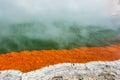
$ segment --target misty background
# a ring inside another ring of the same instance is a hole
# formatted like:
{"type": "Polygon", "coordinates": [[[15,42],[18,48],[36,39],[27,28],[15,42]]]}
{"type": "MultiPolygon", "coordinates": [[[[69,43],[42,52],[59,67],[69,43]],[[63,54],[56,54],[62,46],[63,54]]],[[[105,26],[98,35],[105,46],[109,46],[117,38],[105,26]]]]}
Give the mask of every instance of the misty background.
{"type": "Polygon", "coordinates": [[[111,7],[112,7],[111,2],[113,0],[10,0],[0,0],[0,53],[4,53],[14,51],[32,50],[49,49],[70,49],[72,48],[86,46],[86,47],[101,46],[109,45],[114,44],[118,44],[120,41],[120,16],[118,15],[112,15],[112,12],[114,12],[111,7]]]}

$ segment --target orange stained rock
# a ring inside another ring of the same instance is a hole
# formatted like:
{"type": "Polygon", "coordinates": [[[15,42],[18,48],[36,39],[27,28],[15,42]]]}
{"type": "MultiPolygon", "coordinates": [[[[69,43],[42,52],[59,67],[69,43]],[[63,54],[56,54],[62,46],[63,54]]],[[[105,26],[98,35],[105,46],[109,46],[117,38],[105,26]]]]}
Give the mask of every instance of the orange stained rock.
{"type": "Polygon", "coordinates": [[[62,49],[64,50],[41,50],[35,51],[37,50],[30,51],[14,52],[9,53],[5,54],[1,54],[0,57],[0,70],[7,70],[11,69],[20,70],[23,72],[26,72],[38,69],[49,65],[53,65],[53,64],[69,62],[74,63],[85,63],[91,61],[109,61],[116,60],[120,59],[120,45],[112,45],[114,46],[98,47],[94,47],[88,48],[86,47],[76,48],[68,50],[62,49]]]}

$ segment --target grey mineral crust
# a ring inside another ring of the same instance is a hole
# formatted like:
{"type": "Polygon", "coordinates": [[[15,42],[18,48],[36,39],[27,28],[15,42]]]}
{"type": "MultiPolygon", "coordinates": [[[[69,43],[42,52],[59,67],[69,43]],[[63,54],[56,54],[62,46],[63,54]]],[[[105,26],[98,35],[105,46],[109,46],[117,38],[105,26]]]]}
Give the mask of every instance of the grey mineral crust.
{"type": "Polygon", "coordinates": [[[15,70],[12,70],[0,71],[0,80],[120,80],[120,60],[116,60],[118,61],[104,62],[100,62],[102,61],[96,62],[90,62],[85,64],[75,63],[65,63],[48,66],[34,71],[33,71],[25,73],[23,73],[19,71],[15,70]]]}

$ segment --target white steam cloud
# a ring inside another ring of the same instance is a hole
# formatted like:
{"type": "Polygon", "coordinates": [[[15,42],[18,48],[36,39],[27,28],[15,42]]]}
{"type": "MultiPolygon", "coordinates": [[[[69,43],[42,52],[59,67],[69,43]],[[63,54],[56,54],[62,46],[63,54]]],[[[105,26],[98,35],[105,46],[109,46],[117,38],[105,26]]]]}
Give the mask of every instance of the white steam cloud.
{"type": "Polygon", "coordinates": [[[109,5],[111,0],[60,0],[62,1],[54,0],[21,0],[11,0],[13,1],[5,0],[0,0],[0,19],[1,21],[15,22],[28,21],[32,19],[33,21],[35,20],[45,22],[64,20],[67,21],[74,21],[83,24],[88,24],[88,25],[92,23],[102,24],[109,21],[106,20],[109,18],[109,5]]]}
{"type": "Polygon", "coordinates": [[[112,15],[113,14],[111,13],[115,11],[111,8],[115,6],[110,3],[115,0],[0,0],[0,35],[1,41],[0,39],[0,44],[4,43],[1,49],[4,47],[4,48],[9,45],[8,44],[3,42],[4,41],[3,38],[7,38],[12,39],[12,40],[16,45],[17,43],[18,48],[21,48],[18,46],[22,45],[22,42],[20,42],[20,36],[24,36],[24,37],[32,39],[45,40],[51,40],[54,42],[58,43],[59,46],[63,47],[71,43],[72,43],[79,46],[82,44],[80,43],[87,44],[85,40],[88,40],[89,34],[89,33],[93,32],[93,33],[103,29],[119,30],[117,29],[120,27],[118,24],[120,19],[119,19],[118,15],[117,18],[112,15]],[[82,40],[83,38],[83,41],[78,42],[80,41],[78,40],[82,40]]]}

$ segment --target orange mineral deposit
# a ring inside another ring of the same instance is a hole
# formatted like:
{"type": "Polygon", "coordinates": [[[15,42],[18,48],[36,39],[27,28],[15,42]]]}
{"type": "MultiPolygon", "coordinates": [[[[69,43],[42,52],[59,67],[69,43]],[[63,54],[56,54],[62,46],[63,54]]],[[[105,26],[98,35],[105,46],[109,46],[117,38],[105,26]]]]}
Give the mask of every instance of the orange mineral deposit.
{"type": "Polygon", "coordinates": [[[23,72],[26,72],[34,70],[47,66],[59,63],[64,63],[68,62],[75,63],[85,63],[91,61],[111,61],[120,59],[120,45],[111,45],[113,46],[97,47],[91,47],[89,48],[85,47],[75,48],[68,50],[62,49],[64,50],[41,50],[35,51],[37,50],[29,51],[16,52],[12,52],[5,54],[1,54],[0,57],[0,70],[7,70],[11,69],[20,70],[23,72]]]}

